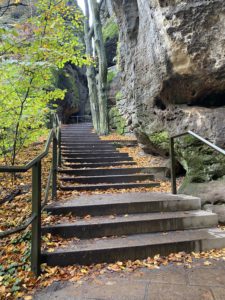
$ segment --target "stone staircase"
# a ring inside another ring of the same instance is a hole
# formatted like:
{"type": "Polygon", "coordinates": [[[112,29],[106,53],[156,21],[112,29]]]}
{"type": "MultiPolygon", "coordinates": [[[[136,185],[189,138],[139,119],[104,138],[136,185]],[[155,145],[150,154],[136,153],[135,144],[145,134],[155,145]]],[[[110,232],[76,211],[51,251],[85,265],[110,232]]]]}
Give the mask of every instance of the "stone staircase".
{"type": "MultiPolygon", "coordinates": [[[[49,233],[70,239],[67,244],[62,247],[56,248],[54,252],[42,252],[42,261],[50,265],[58,265],[63,266],[75,264],[88,264],[131,259],[132,260],[144,258],[157,254],[166,255],[172,252],[186,251],[185,252],[206,250],[225,247],[225,232],[218,228],[218,219],[216,214],[201,210],[201,202],[199,198],[183,195],[173,195],[165,193],[148,192],[144,193],[131,192],[127,193],[91,195],[82,195],[64,203],[59,201],[48,206],[45,210],[54,215],[73,215],[77,217],[74,221],[46,226],[42,227],[42,234],[49,233]]],[[[124,163],[135,163],[126,155],[120,155],[113,144],[100,141],[96,134],[92,134],[92,126],[88,124],[67,126],[63,128],[63,152],[65,164],[59,171],[62,177],[62,189],[90,190],[97,189],[102,190],[117,186],[119,188],[138,186],[154,186],[154,176],[150,174],[145,174],[146,169],[130,167],[125,169],[124,163]],[[147,183],[140,182],[143,177],[151,182],[147,183]],[[111,164],[109,169],[103,168],[106,163],[111,164]],[[120,164],[121,168],[115,167],[114,163],[120,164]],[[88,168],[82,166],[88,164],[88,168]],[[68,187],[64,183],[69,183],[68,187]],[[119,160],[115,161],[116,156],[119,160]]]]}
{"type": "Polygon", "coordinates": [[[59,170],[61,184],[61,189],[66,191],[73,190],[80,191],[97,190],[106,190],[111,188],[116,189],[126,189],[144,187],[154,187],[159,186],[159,183],[154,182],[154,176],[148,173],[148,168],[143,168],[131,167],[136,165],[132,158],[125,153],[117,152],[116,145],[120,141],[101,141],[97,134],[93,133],[93,128],[91,123],[82,123],[77,125],[65,125],[62,129],[62,155],[64,163],[64,167],[59,170]]]}

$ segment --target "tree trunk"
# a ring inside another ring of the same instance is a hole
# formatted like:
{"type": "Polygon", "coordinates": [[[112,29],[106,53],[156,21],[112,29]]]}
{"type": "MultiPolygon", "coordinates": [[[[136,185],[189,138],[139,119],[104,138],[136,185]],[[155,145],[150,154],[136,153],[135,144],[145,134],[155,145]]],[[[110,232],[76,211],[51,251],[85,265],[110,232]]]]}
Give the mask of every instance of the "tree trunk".
{"type": "Polygon", "coordinates": [[[93,20],[94,32],[94,36],[95,46],[98,58],[98,75],[97,79],[98,87],[99,114],[100,114],[99,133],[104,135],[109,133],[108,132],[108,120],[107,97],[106,93],[107,77],[107,62],[102,32],[102,26],[100,18],[100,14],[99,5],[96,0],[89,0],[90,2],[90,7],[92,12],[93,20]]]}
{"type": "MultiPolygon", "coordinates": [[[[98,93],[97,89],[96,74],[95,69],[93,65],[89,65],[91,66],[87,66],[87,73],[86,71],[87,77],[89,93],[90,103],[93,125],[96,131],[99,132],[99,125],[100,119],[99,114],[98,93]]],[[[88,0],[84,0],[85,4],[85,11],[86,17],[84,23],[85,44],[86,46],[86,54],[91,57],[93,53],[92,44],[92,36],[88,33],[90,33],[90,29],[89,22],[90,16],[89,11],[88,0]]]]}
{"type": "Polygon", "coordinates": [[[111,17],[113,14],[113,8],[111,0],[106,0],[106,3],[109,14],[111,17]]]}

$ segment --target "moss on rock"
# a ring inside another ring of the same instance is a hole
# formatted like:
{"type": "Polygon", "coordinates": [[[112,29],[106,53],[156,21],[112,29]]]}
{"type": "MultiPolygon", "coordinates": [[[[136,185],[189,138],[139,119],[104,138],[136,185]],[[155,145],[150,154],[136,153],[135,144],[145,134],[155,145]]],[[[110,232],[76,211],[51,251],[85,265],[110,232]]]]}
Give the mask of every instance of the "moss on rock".
{"type": "MultiPolygon", "coordinates": [[[[182,165],[186,172],[186,177],[183,183],[182,188],[187,186],[190,183],[201,183],[219,179],[225,175],[225,160],[224,156],[220,154],[211,148],[195,138],[191,136],[185,136],[175,140],[175,146],[176,160],[182,165]]],[[[169,152],[169,135],[167,131],[161,131],[159,132],[155,132],[151,134],[148,134],[148,139],[155,147],[160,154],[161,149],[169,152]]]]}
{"type": "Polygon", "coordinates": [[[155,134],[149,135],[149,139],[153,144],[161,149],[168,150],[169,148],[169,135],[167,131],[162,131],[158,132],[153,133],[155,134]]]}
{"type": "Polygon", "coordinates": [[[111,129],[114,130],[119,134],[124,134],[126,125],[126,123],[124,119],[120,113],[117,107],[115,106],[109,110],[109,124],[111,129]]]}
{"type": "Polygon", "coordinates": [[[114,70],[109,70],[107,76],[107,83],[110,84],[116,76],[117,74],[118,73],[114,70]]]}
{"type": "Polygon", "coordinates": [[[107,39],[113,39],[113,38],[118,36],[119,32],[118,25],[116,22],[114,17],[112,17],[114,16],[110,17],[104,25],[103,28],[103,38],[105,43],[107,39]]]}
{"type": "Polygon", "coordinates": [[[116,101],[118,101],[122,100],[123,96],[122,92],[120,91],[118,91],[115,96],[116,101]]]}

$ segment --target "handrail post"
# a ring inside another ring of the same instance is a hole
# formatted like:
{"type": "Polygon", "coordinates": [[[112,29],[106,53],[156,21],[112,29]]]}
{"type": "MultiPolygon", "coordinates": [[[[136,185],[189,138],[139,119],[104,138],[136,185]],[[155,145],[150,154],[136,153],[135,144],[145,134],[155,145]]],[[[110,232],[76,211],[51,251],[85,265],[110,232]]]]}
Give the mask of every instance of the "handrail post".
{"type": "Polygon", "coordinates": [[[33,273],[37,276],[39,276],[41,271],[40,267],[41,261],[41,161],[38,161],[32,168],[32,215],[36,216],[32,224],[32,231],[31,252],[31,269],[33,273]]]}
{"type": "Polygon", "coordinates": [[[54,132],[53,140],[53,144],[52,157],[52,173],[53,171],[52,178],[52,200],[57,200],[57,139],[54,132]]]}
{"type": "Polygon", "coordinates": [[[172,137],[170,137],[170,153],[171,169],[171,180],[172,194],[177,194],[176,179],[175,161],[175,157],[174,144],[174,138],[172,137]]]}
{"type": "Polygon", "coordinates": [[[61,167],[62,160],[61,149],[61,123],[59,124],[59,128],[58,143],[58,166],[61,167]]]}

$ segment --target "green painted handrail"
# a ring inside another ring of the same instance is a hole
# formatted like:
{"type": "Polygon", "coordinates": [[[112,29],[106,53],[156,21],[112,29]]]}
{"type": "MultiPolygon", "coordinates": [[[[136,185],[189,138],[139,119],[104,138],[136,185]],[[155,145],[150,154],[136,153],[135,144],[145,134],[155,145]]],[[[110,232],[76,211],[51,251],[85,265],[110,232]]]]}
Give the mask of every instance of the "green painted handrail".
{"type": "Polygon", "coordinates": [[[43,209],[47,202],[48,197],[51,183],[52,181],[52,199],[57,199],[57,169],[61,162],[61,123],[57,115],[55,113],[52,119],[53,123],[53,127],[50,131],[45,146],[44,150],[37,156],[25,165],[21,166],[0,166],[0,173],[22,173],[32,169],[32,213],[30,217],[21,225],[15,228],[11,229],[5,231],[0,233],[0,238],[11,235],[11,234],[25,230],[31,223],[32,225],[31,255],[31,269],[37,277],[40,273],[41,253],[41,213],[43,209]],[[48,155],[51,144],[53,144],[52,151],[52,165],[49,174],[43,202],[41,200],[42,183],[41,164],[42,160],[48,155]]]}
{"type": "Polygon", "coordinates": [[[176,174],[175,167],[175,157],[174,140],[178,138],[186,135],[190,135],[194,137],[202,142],[215,150],[220,153],[224,155],[225,155],[225,150],[224,150],[221,148],[210,142],[204,138],[197,134],[192,131],[188,131],[183,133],[175,135],[170,137],[170,151],[171,169],[171,189],[173,194],[177,194],[176,174]]]}

